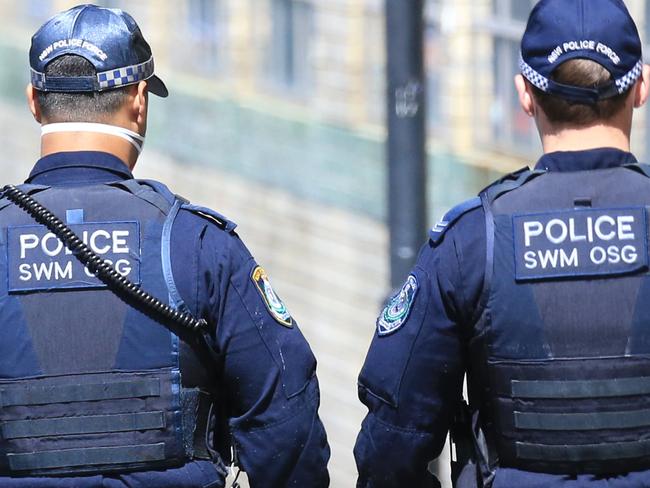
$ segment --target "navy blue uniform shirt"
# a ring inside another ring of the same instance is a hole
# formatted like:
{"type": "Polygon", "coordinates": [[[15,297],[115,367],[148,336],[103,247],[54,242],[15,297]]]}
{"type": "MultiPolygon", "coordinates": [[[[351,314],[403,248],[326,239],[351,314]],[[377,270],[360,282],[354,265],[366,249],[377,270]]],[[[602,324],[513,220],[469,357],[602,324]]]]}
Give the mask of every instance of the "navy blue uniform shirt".
{"type": "MultiPolygon", "coordinates": [[[[447,230],[442,240],[436,245],[430,242],[423,246],[413,271],[419,278],[417,291],[413,297],[406,285],[402,290],[401,302],[394,301],[394,315],[386,317],[387,309],[378,320],[378,327],[359,378],[359,397],[369,410],[357,439],[354,453],[359,471],[358,488],[414,487],[435,486],[433,478],[427,471],[427,463],[440,455],[457,405],[462,395],[463,377],[469,362],[467,356],[467,338],[471,337],[482,288],[486,253],[486,234],[483,208],[479,206],[467,212],[447,230]],[[410,301],[410,310],[405,322],[394,330],[390,331],[391,321],[399,324],[399,315],[410,301]]],[[[501,468],[497,472],[494,487],[561,488],[626,488],[650,486],[650,471],[623,474],[613,478],[587,475],[573,476],[551,475],[501,468]]],[[[613,149],[599,149],[590,151],[550,153],[542,157],[535,168],[551,171],[580,171],[613,167],[637,162],[632,154],[613,149]]]]}
{"type": "MultiPolygon", "coordinates": [[[[181,296],[195,314],[210,318],[209,322],[216,325],[216,349],[223,360],[220,377],[211,378],[218,390],[217,406],[222,413],[221,427],[217,433],[222,458],[228,460],[232,446],[242,469],[246,471],[252,487],[326,487],[329,483],[327,468],[329,449],[324,428],[318,416],[319,392],[315,373],[316,361],[306,341],[297,327],[284,327],[276,321],[251,283],[251,273],[258,265],[235,233],[226,231],[214,221],[182,209],[172,228],[171,249],[173,274],[181,296]]],[[[210,461],[193,461],[180,468],[102,476],[82,476],[71,478],[0,478],[0,486],[40,488],[51,487],[153,487],[158,488],[221,487],[224,483],[223,476],[210,461]]],[[[71,152],[54,154],[40,159],[29,176],[28,183],[52,186],[67,186],[97,184],[134,178],[124,163],[112,155],[98,152],[71,152]]],[[[185,369],[198,377],[203,373],[190,363],[185,369]]]]}

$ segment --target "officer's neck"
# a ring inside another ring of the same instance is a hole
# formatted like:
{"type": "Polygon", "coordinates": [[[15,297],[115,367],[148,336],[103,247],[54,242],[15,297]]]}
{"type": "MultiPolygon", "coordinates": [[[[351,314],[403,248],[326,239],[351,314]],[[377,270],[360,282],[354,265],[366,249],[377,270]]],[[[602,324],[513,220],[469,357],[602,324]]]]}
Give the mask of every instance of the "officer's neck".
{"type": "Polygon", "coordinates": [[[113,155],[120,159],[131,171],[134,167],[138,157],[138,153],[130,143],[116,136],[91,132],[80,131],[78,132],[66,132],[60,133],[44,134],[41,139],[41,157],[60,152],[93,151],[105,152],[113,155]]]}
{"type": "MultiPolygon", "coordinates": [[[[68,131],[71,127],[69,124],[65,131],[54,131],[42,134],[41,143],[41,157],[60,152],[96,151],[109,153],[120,159],[132,171],[139,155],[132,142],[118,135],[104,131],[98,131],[91,127],[74,127],[74,132],[68,131]]],[[[122,128],[134,134],[145,134],[147,117],[146,90],[146,82],[126,88],[128,96],[125,101],[118,109],[98,120],[89,122],[99,122],[105,125],[122,128]]],[[[28,84],[27,91],[27,96],[30,109],[36,120],[43,126],[65,122],[55,119],[50,120],[42,114],[34,88],[28,84]]]]}
{"type": "Polygon", "coordinates": [[[542,133],[541,137],[544,153],[548,153],[560,151],[576,151],[593,149],[605,147],[618,149],[629,152],[630,150],[630,140],[629,133],[616,127],[601,125],[595,125],[591,127],[576,129],[567,128],[557,131],[542,133]]]}
{"type": "Polygon", "coordinates": [[[553,122],[549,120],[543,110],[537,105],[534,115],[541,139],[542,145],[545,153],[561,151],[576,151],[593,149],[605,147],[618,149],[629,152],[633,112],[632,98],[628,97],[627,107],[606,120],[599,120],[587,125],[579,125],[553,122]]]}

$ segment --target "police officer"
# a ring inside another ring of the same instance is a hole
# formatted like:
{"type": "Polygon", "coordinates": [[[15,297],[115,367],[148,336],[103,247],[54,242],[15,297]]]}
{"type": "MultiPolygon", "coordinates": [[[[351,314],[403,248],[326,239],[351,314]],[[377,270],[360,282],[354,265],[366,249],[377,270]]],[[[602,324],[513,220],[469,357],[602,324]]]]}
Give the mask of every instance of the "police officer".
{"type": "Polygon", "coordinates": [[[6,197],[0,200],[0,267],[5,278],[0,281],[0,487],[223,487],[227,463],[234,461],[247,472],[251,487],[327,487],[329,448],[318,413],[319,397],[315,359],[296,323],[259,266],[234,231],[236,224],[210,209],[197,206],[175,195],[159,182],[134,179],[131,173],[144,143],[149,93],[166,98],[168,89],[155,74],[151,50],[133,18],[121,10],[82,5],[54,16],[34,34],[30,51],[31,83],[26,90],[32,114],[42,126],[42,154],[22,189],[63,220],[92,251],[111,264],[116,271],[152,295],[206,323],[201,330],[186,330],[173,320],[162,320],[145,304],[127,298],[119,287],[108,286],[82,265],[61,240],[6,197]]]}
{"type": "Polygon", "coordinates": [[[622,0],[541,0],[532,10],[521,44],[521,73],[515,81],[522,109],[536,121],[545,153],[532,170],[525,169],[502,178],[472,199],[451,210],[431,232],[412,272],[378,318],[377,330],[359,378],[359,397],[369,409],[355,447],[360,487],[436,486],[427,469],[428,462],[439,455],[450,428],[457,446],[457,487],[650,487],[650,283],[648,250],[650,190],[650,167],[638,163],[630,152],[630,134],[633,110],[647,102],[650,69],[642,63],[641,42],[635,25],[622,0]],[[467,374],[469,411],[462,411],[463,374],[467,374]]]}

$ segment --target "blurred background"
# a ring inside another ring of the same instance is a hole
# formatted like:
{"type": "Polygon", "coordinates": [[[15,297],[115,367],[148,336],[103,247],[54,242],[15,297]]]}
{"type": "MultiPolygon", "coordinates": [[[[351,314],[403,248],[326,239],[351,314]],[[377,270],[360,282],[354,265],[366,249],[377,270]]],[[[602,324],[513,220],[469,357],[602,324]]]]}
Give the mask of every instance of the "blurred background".
{"type": "MultiPolygon", "coordinates": [[[[333,488],[353,487],[357,476],[351,449],[366,409],[357,401],[356,379],[375,329],[375,317],[391,289],[389,207],[390,190],[396,198],[410,199],[411,193],[394,187],[387,165],[386,13],[385,0],[104,0],[96,4],[124,8],[136,18],[153,49],[157,71],[172,92],[167,100],[151,97],[150,122],[146,148],[135,172],[137,177],[160,179],[194,202],[212,207],[239,223],[239,232],[300,324],[317,357],[322,393],[321,413],[333,451],[330,467],[333,488]]],[[[519,39],[534,0],[423,0],[424,104],[416,109],[425,116],[427,151],[424,161],[426,225],[416,231],[419,243],[424,243],[427,229],[450,207],[470,197],[498,176],[536,161],[541,149],[530,120],[519,109],[511,80],[517,71],[519,39]]],[[[24,89],[28,79],[28,52],[31,33],[54,13],[80,3],[66,0],[0,0],[0,143],[2,147],[2,182],[22,182],[39,155],[39,129],[24,104],[24,89]]],[[[632,146],[638,157],[650,160],[650,117],[638,112],[632,146]]],[[[649,39],[650,0],[626,0],[644,38],[649,39]]],[[[446,459],[440,461],[444,486],[449,486],[446,459]]],[[[406,277],[393,272],[393,285],[406,277]]]]}

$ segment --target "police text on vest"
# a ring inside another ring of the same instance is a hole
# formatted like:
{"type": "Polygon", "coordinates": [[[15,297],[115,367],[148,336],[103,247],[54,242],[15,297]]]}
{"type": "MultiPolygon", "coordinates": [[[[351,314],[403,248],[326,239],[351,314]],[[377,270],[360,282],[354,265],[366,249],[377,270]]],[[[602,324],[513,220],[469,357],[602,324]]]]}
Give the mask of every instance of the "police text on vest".
{"type": "Polygon", "coordinates": [[[516,273],[517,279],[539,279],[557,277],[621,274],[636,271],[648,265],[646,211],[642,208],[627,209],[584,209],[533,215],[518,215],[513,217],[516,273]]]}
{"type": "MultiPolygon", "coordinates": [[[[83,266],[57,236],[40,226],[9,227],[7,254],[9,291],[23,291],[45,289],[97,287],[104,285],[87,268],[83,266]]],[[[134,281],[139,281],[139,268],[140,246],[139,225],[135,222],[108,222],[71,225],[72,229],[89,248],[113,266],[117,272],[134,281]]]]}

